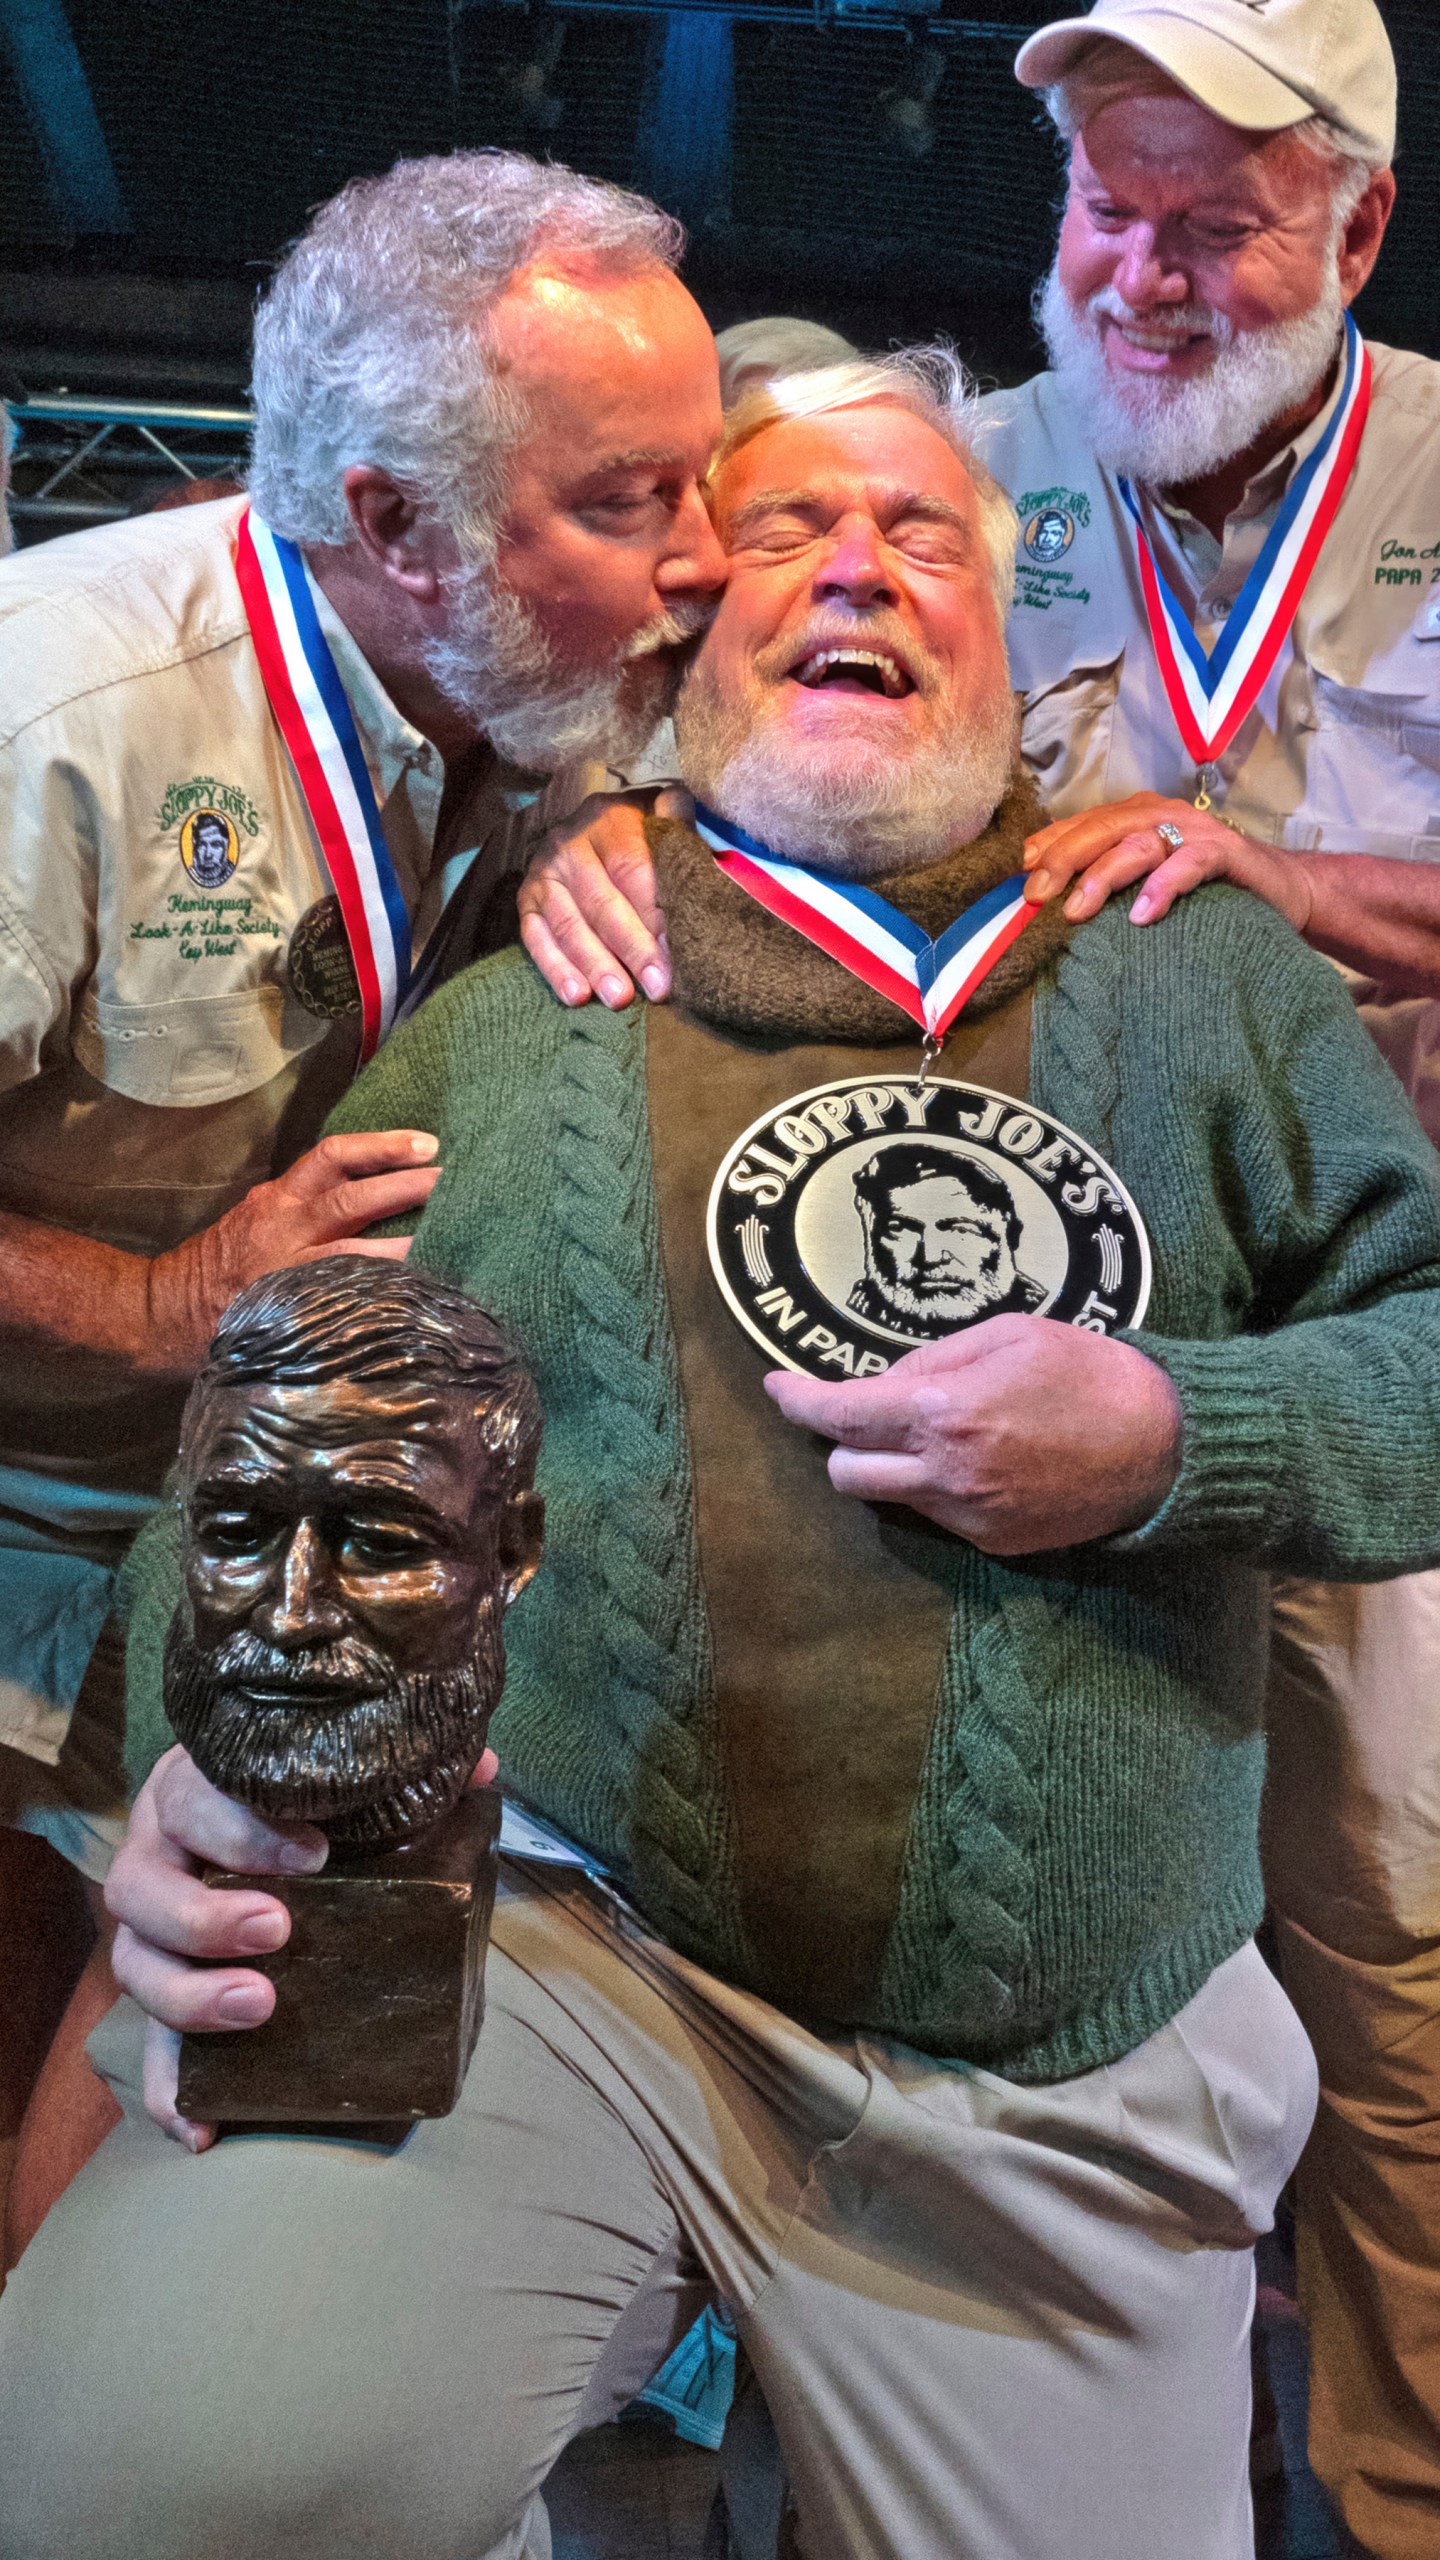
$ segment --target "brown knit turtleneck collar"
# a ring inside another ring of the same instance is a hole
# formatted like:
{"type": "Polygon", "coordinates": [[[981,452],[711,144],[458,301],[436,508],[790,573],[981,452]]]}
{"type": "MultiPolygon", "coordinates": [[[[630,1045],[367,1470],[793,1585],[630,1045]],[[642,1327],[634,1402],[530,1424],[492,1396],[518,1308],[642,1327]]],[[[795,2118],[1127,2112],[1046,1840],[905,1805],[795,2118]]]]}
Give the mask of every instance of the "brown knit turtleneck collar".
{"type": "MultiPolygon", "coordinates": [[[[760,905],[719,869],[711,851],[691,829],[673,820],[650,818],[646,824],[671,951],[676,999],[692,1016],[736,1031],[769,1037],[882,1044],[914,1032],[910,1017],[760,905]]],[[[939,863],[890,875],[869,885],[935,938],[973,901],[1021,869],[1025,839],[1043,824],[1043,815],[1028,779],[1017,781],[983,834],[939,863]]],[[[1069,933],[1062,907],[1046,905],[1001,958],[967,1004],[967,1019],[990,1012],[1028,985],[1069,933]]]]}

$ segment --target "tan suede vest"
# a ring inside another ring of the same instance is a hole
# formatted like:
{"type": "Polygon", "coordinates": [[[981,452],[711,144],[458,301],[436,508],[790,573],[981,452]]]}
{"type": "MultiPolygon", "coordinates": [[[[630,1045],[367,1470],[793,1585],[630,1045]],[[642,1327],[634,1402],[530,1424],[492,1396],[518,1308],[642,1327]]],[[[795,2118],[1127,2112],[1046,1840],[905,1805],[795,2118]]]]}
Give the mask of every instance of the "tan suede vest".
{"type": "MultiPolygon", "coordinates": [[[[722,1759],[734,1816],[742,1922],[758,1968],[784,2005],[823,2017],[862,2014],[875,2005],[882,1954],[894,1920],[904,1851],[935,1709],[952,1613],[951,1540],[916,1516],[839,1496],[825,1474],[829,1444],[786,1423],[764,1392],[765,1359],[727,1310],[708,1263],[704,1214],[715,1170],[733,1140],[761,1112],[829,1078],[904,1073],[918,1065],[918,1039],[885,1046],[756,1043],[671,1006],[654,1010],[648,1029],[648,1100],[663,1261],[679,1356],[694,1475],[701,1574],[713,1646],[722,1759]],[[843,1868],[850,1929],[842,1946],[833,1937],[836,1863],[843,1868]]],[[[1027,1098],[1032,994],[1028,985],[989,1017],[953,1030],[937,1072],[1027,1098]]]]}

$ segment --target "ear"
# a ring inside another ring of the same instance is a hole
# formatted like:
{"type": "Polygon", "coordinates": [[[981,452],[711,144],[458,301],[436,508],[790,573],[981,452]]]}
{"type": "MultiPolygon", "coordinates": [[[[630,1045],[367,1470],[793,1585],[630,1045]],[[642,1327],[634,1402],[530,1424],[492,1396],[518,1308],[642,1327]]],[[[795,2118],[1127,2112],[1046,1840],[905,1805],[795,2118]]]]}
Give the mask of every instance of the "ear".
{"type": "Polygon", "coordinates": [[[441,526],[423,514],[415,497],[380,466],[352,464],[342,474],[342,487],[357,541],[386,577],[421,603],[434,604],[440,596],[443,570],[450,565],[454,544],[441,526]]]}
{"type": "Polygon", "coordinates": [[[508,1609],[532,1580],[540,1564],[543,1550],[545,1509],[543,1498],[531,1488],[511,1494],[500,1510],[497,1533],[497,1555],[503,1604],[508,1609]]]}
{"type": "Polygon", "coordinates": [[[1374,268],[1396,197],[1396,183],[1392,170],[1377,171],[1347,223],[1338,249],[1338,272],[1343,302],[1348,306],[1360,292],[1374,268]]]}

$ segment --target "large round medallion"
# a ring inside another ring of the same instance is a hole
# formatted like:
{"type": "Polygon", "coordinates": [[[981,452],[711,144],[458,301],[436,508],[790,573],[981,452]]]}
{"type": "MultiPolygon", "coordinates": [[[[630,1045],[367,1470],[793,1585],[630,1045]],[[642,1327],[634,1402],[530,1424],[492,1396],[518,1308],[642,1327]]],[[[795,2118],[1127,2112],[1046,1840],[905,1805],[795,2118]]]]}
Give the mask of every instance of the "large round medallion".
{"type": "Polygon", "coordinates": [[[287,957],[287,976],[292,993],[306,1011],[321,1019],[337,1019],[360,1009],[360,989],[339,899],[333,893],[317,901],[301,917],[293,930],[287,957]]]}
{"type": "Polygon", "coordinates": [[[719,1286],[738,1320],[776,1363],[825,1378],[880,1374],[908,1352],[995,1315],[1033,1312],[1104,1334],[1140,1323],[1148,1300],[1150,1248],[1138,1210],[1116,1174],[1082,1138],[1031,1104],[949,1080],[857,1077],[796,1094],[754,1123],[732,1146],[717,1172],[708,1209],[708,1249],[719,1286]]]}

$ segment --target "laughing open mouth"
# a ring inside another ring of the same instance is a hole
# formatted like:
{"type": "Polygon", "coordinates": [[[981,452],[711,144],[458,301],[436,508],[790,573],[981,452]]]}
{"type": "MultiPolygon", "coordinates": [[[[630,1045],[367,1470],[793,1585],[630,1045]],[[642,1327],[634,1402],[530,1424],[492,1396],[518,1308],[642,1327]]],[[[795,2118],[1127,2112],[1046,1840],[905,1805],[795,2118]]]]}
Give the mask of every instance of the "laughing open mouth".
{"type": "Polygon", "coordinates": [[[883,651],[845,647],[816,650],[802,659],[790,672],[793,680],[812,690],[837,690],[849,693],[866,693],[892,700],[903,698],[915,690],[913,679],[892,654],[883,651]]]}

